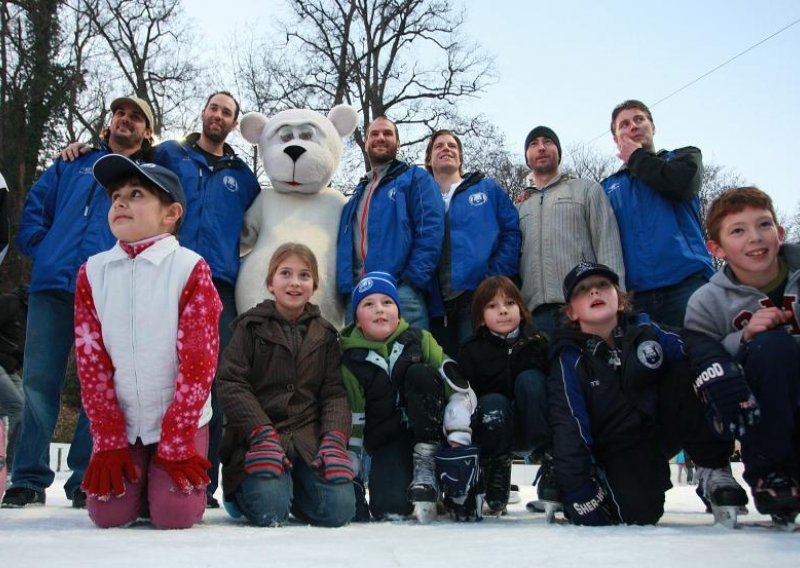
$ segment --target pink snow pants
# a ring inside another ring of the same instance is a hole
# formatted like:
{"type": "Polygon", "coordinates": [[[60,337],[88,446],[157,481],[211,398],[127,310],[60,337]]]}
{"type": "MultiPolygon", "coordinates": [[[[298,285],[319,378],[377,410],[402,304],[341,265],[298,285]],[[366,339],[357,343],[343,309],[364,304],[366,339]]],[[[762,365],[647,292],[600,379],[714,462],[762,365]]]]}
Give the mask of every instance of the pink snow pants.
{"type": "MultiPolygon", "coordinates": [[[[91,520],[100,528],[120,527],[129,525],[148,512],[153,525],[160,529],[178,529],[189,528],[202,519],[206,504],[206,488],[192,490],[189,494],[179,492],[165,470],[151,461],[157,451],[157,444],[145,446],[138,439],[136,444],[129,447],[134,464],[142,473],[138,482],[125,484],[126,492],[120,497],[113,496],[107,501],[102,501],[96,497],[87,496],[87,508],[91,520]]],[[[207,424],[199,429],[195,438],[195,446],[200,455],[207,456],[209,437],[207,424]]]]}

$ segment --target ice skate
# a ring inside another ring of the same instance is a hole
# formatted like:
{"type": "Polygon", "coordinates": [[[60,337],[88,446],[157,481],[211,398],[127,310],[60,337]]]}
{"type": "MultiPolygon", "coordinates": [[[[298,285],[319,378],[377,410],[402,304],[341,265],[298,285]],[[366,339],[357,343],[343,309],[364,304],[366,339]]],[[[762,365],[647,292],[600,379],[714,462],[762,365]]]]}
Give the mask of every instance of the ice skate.
{"type": "Polygon", "coordinates": [[[555,520],[555,514],[563,509],[560,499],[552,458],[548,453],[543,455],[540,466],[533,483],[537,488],[537,500],[526,503],[526,509],[530,512],[544,512],[546,523],[553,523],[555,520]]]}
{"type": "Polygon", "coordinates": [[[489,459],[485,461],[483,469],[484,482],[485,486],[485,514],[488,516],[500,516],[506,512],[506,507],[509,501],[510,493],[510,482],[512,462],[510,453],[489,459]]]}
{"type": "Polygon", "coordinates": [[[775,526],[790,532],[795,530],[796,517],[800,512],[800,488],[796,480],[780,472],[772,472],[757,481],[752,490],[756,509],[761,513],[770,515],[775,526]]]}
{"type": "Polygon", "coordinates": [[[432,522],[437,517],[437,502],[439,495],[435,471],[435,455],[437,448],[436,444],[424,443],[415,443],[413,451],[413,478],[408,490],[408,498],[414,507],[413,515],[419,523],[424,524],[432,522]]]}
{"type": "Polygon", "coordinates": [[[477,487],[473,487],[468,495],[455,499],[445,498],[445,506],[452,520],[459,522],[481,522],[483,518],[484,495],[477,492],[477,487]]]}
{"type": "Polygon", "coordinates": [[[746,491],[734,480],[729,464],[723,467],[717,468],[696,467],[696,478],[698,482],[696,493],[711,510],[715,522],[729,528],[736,528],[739,514],[747,513],[745,507],[748,501],[746,491]]]}

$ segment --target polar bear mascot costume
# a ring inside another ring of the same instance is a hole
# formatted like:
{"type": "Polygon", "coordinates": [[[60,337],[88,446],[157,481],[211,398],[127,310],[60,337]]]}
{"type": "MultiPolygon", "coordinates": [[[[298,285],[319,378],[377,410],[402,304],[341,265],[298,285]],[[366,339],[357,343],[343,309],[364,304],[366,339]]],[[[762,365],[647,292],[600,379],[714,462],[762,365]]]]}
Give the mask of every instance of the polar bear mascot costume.
{"type": "Polygon", "coordinates": [[[299,242],[307,245],[314,253],[319,264],[320,284],[310,301],[319,306],[324,317],[339,329],[344,325],[344,310],[336,288],[336,254],[339,219],[346,199],[342,194],[330,188],[329,183],[338,167],[343,149],[342,139],[353,133],[357,125],[357,114],[352,106],[339,105],[331,109],[327,117],[312,110],[296,109],[282,111],[270,118],[256,112],[246,114],[241,121],[240,129],[245,140],[258,146],[266,173],[273,187],[263,189],[246,213],[240,244],[243,259],[235,288],[237,310],[240,314],[271,296],[265,285],[269,261],[275,249],[285,242],[299,242]]]}

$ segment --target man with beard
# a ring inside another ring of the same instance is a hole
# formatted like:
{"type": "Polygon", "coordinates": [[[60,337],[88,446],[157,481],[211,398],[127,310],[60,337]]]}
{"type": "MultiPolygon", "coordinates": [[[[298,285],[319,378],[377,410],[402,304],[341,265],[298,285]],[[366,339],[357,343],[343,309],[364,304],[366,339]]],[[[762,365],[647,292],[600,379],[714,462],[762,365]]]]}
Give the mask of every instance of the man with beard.
{"type": "MultiPolygon", "coordinates": [[[[16,244],[21,253],[32,257],[33,262],[28,301],[27,336],[23,374],[24,407],[12,470],[12,487],[5,493],[2,508],[18,508],[45,504],[45,491],[54,481],[54,473],[49,466],[49,447],[60,410],[61,391],[65,379],[67,363],[75,335],[73,324],[75,286],[79,267],[92,255],[111,248],[116,241],[109,228],[107,218],[110,202],[107,192],[97,184],[93,175],[93,164],[104,155],[118,153],[136,160],[144,159],[149,149],[153,123],[153,114],[147,102],[132,96],[115,99],[111,104],[112,118],[99,147],[87,151],[73,161],[58,160],[43,173],[29,191],[20,220],[16,244]]],[[[66,461],[72,473],[63,488],[75,508],[85,507],[86,497],[80,486],[92,450],[87,417],[81,412],[66,461]]]]}
{"type": "Polygon", "coordinates": [[[384,116],[376,118],[367,128],[365,147],[371,168],[361,180],[343,210],[340,222],[337,253],[337,283],[339,291],[346,297],[348,323],[352,321],[351,296],[356,283],[368,272],[387,272],[398,281],[398,294],[402,316],[413,327],[428,329],[429,324],[425,294],[435,276],[444,236],[444,205],[436,182],[423,168],[398,160],[399,137],[396,125],[384,116]]]}
{"type": "MultiPolygon", "coordinates": [[[[224,306],[219,321],[220,355],[228,343],[232,333],[230,325],[237,315],[234,294],[234,287],[239,268],[239,239],[245,212],[259,193],[260,188],[257,178],[246,164],[225,141],[238,123],[240,106],[231,93],[221,90],[209,95],[201,115],[203,131],[190,134],[182,141],[164,141],[154,148],[153,161],[168,168],[177,174],[185,191],[187,204],[179,235],[181,244],[203,256],[211,270],[214,284],[224,306]]],[[[216,397],[216,380],[212,390],[212,404],[213,416],[210,423],[209,456],[212,466],[209,472],[208,505],[215,508],[219,506],[213,495],[219,485],[219,450],[222,434],[222,409],[216,397]]]]}
{"type": "Polygon", "coordinates": [[[703,175],[702,155],[698,148],[689,146],[669,151],[665,150],[656,151],[654,143],[655,127],[651,112],[645,104],[637,100],[626,100],[612,110],[611,131],[623,167],[602,182],[618,221],[625,261],[627,289],[634,292],[634,311],[648,313],[654,321],[682,328],[687,304],[692,294],[715,273],[701,225],[699,210],[699,196],[703,175]]]}
{"type": "MultiPolygon", "coordinates": [[[[152,161],[171,170],[179,177],[185,193],[187,207],[181,222],[179,237],[182,245],[203,256],[211,270],[214,284],[224,306],[219,321],[220,355],[228,343],[232,333],[230,325],[237,315],[234,294],[234,287],[239,268],[239,238],[245,213],[260,191],[258,180],[248,166],[225,141],[237,125],[241,105],[228,91],[217,91],[209,96],[201,114],[202,131],[189,134],[182,140],[167,140],[153,147],[152,161]]],[[[213,508],[220,506],[213,495],[218,486],[219,472],[219,447],[221,443],[223,418],[215,387],[211,388],[213,417],[209,425],[209,458],[213,467],[209,470],[208,505],[213,508]]],[[[88,146],[78,143],[69,146],[61,155],[67,159],[74,159],[88,150],[88,146]]]]}
{"type": "Polygon", "coordinates": [[[596,183],[560,171],[561,153],[560,141],[553,130],[545,126],[536,126],[526,137],[524,148],[526,163],[533,172],[527,177],[530,184],[518,200],[518,206],[523,240],[520,269],[523,297],[534,318],[535,325],[550,337],[561,321],[561,306],[564,301],[562,286],[563,279],[572,268],[582,261],[596,262],[609,266],[617,274],[624,275],[623,259],[616,219],[602,187],[596,183]]]}

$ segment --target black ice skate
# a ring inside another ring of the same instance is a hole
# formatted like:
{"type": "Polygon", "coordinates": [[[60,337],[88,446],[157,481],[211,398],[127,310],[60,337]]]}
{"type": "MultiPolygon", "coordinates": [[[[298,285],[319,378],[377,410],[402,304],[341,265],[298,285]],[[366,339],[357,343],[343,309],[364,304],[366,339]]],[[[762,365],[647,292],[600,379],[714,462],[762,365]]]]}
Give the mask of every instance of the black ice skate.
{"type": "Polygon", "coordinates": [[[526,503],[526,509],[531,512],[544,512],[546,523],[553,523],[555,520],[555,513],[564,510],[560,498],[555,471],[552,458],[549,454],[544,454],[541,460],[540,466],[533,483],[537,488],[537,500],[526,503]]]}
{"type": "Polygon", "coordinates": [[[408,498],[414,507],[413,515],[420,524],[427,524],[435,520],[437,513],[437,502],[439,494],[435,471],[435,455],[437,448],[436,444],[424,443],[415,443],[413,451],[413,478],[408,490],[408,498]]]}
{"type": "Polygon", "coordinates": [[[747,510],[744,508],[748,501],[747,492],[734,480],[729,464],[723,467],[715,468],[697,467],[695,477],[698,481],[697,494],[711,511],[714,516],[715,523],[718,523],[728,528],[736,528],[739,513],[746,514],[747,510]]]}
{"type": "Polygon", "coordinates": [[[756,508],[760,513],[770,515],[775,525],[790,532],[794,530],[797,515],[800,514],[800,488],[796,480],[780,472],[772,472],[757,481],[752,490],[756,508]]]}
{"type": "Polygon", "coordinates": [[[483,471],[485,486],[485,514],[488,516],[500,516],[506,512],[506,506],[509,500],[512,463],[511,454],[506,454],[486,460],[483,471]]]}

